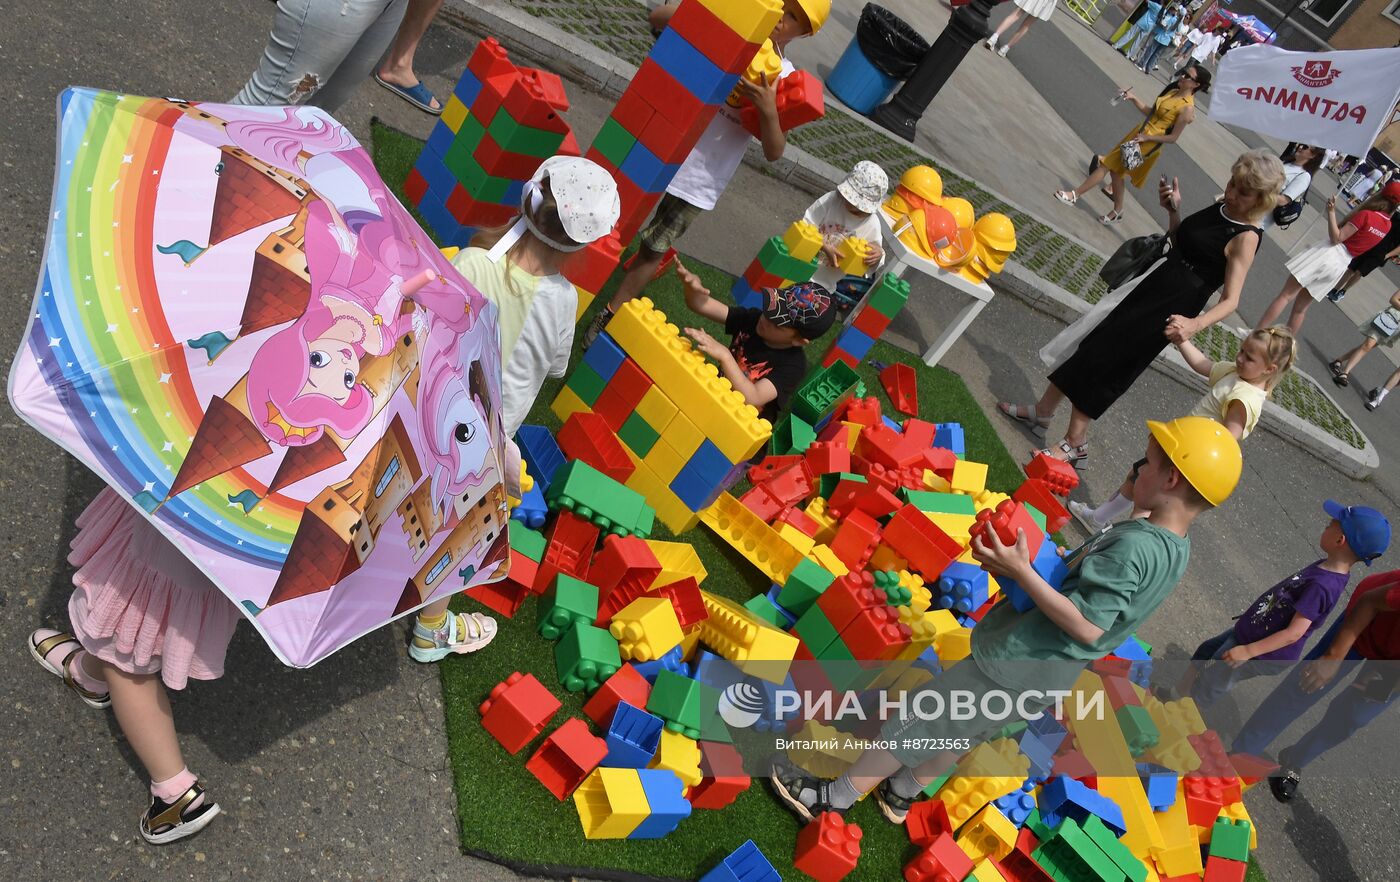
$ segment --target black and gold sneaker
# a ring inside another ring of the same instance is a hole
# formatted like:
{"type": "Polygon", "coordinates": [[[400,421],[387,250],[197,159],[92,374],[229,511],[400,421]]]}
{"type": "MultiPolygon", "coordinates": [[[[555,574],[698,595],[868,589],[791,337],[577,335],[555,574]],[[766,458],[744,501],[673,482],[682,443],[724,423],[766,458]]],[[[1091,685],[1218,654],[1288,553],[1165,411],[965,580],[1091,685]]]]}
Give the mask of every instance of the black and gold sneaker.
{"type": "Polygon", "coordinates": [[[586,351],[602,332],[610,320],[614,317],[614,313],[605,305],[595,316],[583,333],[581,340],[581,348],[586,351]]]}
{"type": "Polygon", "coordinates": [[[139,821],[140,834],[151,845],[165,845],[196,834],[211,822],[221,811],[219,805],[207,799],[205,789],[197,782],[170,804],[153,796],[151,805],[139,821]]]}

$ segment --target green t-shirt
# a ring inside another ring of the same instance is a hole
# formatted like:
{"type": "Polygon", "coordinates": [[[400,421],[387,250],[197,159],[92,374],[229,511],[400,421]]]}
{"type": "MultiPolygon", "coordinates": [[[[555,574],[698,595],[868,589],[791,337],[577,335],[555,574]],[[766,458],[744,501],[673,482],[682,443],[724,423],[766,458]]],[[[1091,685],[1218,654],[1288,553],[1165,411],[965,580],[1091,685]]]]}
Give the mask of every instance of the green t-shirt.
{"type": "Polygon", "coordinates": [[[1062,591],[1091,623],[1105,631],[1094,644],[1084,644],[1073,640],[1038,608],[1022,614],[1009,603],[998,603],[972,631],[971,656],[987,676],[1013,690],[1069,689],[1086,663],[1103,656],[1123,643],[1164,601],[1183,575],[1190,557],[1190,540],[1151,524],[1144,518],[1121,523],[1093,538],[1069,557],[1070,574],[1064,580],[1062,591]]]}

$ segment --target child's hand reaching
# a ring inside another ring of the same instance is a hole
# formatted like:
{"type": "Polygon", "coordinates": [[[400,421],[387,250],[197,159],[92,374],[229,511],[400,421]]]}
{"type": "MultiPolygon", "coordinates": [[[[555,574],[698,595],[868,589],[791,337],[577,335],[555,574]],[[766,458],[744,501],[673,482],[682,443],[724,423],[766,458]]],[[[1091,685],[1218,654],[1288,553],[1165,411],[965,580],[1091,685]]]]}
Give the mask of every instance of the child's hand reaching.
{"type": "Polygon", "coordinates": [[[737,84],[742,96],[751,102],[761,114],[769,114],[776,117],[777,111],[776,105],[777,83],[776,79],[770,83],[766,74],[760,74],[760,82],[755,83],[741,77],[737,84]]]}
{"type": "Polygon", "coordinates": [[[693,340],[697,349],[702,353],[711,358],[720,359],[730,354],[728,348],[713,338],[710,334],[703,330],[694,328],[685,328],[683,332],[693,340]]]}
{"type": "Polygon", "coordinates": [[[835,267],[840,260],[839,248],[833,244],[823,244],[821,247],[821,253],[825,258],[826,265],[835,267]]]}
{"type": "Polygon", "coordinates": [[[697,311],[710,298],[710,291],[705,288],[698,275],[686,268],[680,260],[675,259],[675,272],[683,287],[685,302],[692,311],[697,311]]]}
{"type": "Polygon", "coordinates": [[[1004,545],[994,530],[989,529],[979,532],[972,542],[971,549],[973,556],[985,570],[995,576],[1008,576],[1014,579],[1018,579],[1031,569],[1031,558],[1026,537],[1024,531],[1018,530],[1017,541],[1014,545],[1004,545]]]}
{"type": "Polygon", "coordinates": [[[1246,647],[1237,645],[1233,647],[1220,657],[1229,667],[1233,668],[1238,667],[1251,659],[1253,655],[1246,647]]]}
{"type": "Polygon", "coordinates": [[[883,250],[878,242],[870,241],[868,245],[867,253],[863,263],[868,267],[874,267],[879,263],[883,256],[883,250]]]}

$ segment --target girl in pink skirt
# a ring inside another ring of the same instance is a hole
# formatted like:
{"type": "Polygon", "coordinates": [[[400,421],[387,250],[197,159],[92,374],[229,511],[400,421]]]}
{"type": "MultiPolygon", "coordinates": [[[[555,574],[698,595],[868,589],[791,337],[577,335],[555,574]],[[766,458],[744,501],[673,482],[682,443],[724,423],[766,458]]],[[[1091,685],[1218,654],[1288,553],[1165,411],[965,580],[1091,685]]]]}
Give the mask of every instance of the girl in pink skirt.
{"type": "Polygon", "coordinates": [[[183,689],[189,679],[212,680],[222,675],[226,650],[240,615],[232,603],[132,505],[108,487],[80,514],[68,561],[78,568],[68,609],[73,634],[42,628],[29,635],[29,651],[46,670],[59,677],[91,708],[113,708],[120,728],[150,776],[151,805],[138,823],[141,835],[149,844],[162,845],[193,835],[210,823],[220,810],[186,766],[179,745],[166,688],[183,689]]]}

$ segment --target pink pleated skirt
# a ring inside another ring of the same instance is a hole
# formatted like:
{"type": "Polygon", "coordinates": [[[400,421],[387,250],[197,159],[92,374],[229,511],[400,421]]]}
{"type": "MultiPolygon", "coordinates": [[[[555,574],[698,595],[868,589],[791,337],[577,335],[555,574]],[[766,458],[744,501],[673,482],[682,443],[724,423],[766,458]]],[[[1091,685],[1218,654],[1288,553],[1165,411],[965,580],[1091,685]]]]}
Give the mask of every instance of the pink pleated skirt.
{"type": "Polygon", "coordinates": [[[168,688],[183,689],[189,678],[208,680],[222,676],[226,651],[240,616],[232,602],[140,513],[110,488],[104,489],[76,519],[79,530],[72,542],[68,561],[78,568],[73,578],[75,589],[68,607],[74,633],[86,651],[131,674],[160,674],[168,688]]]}

